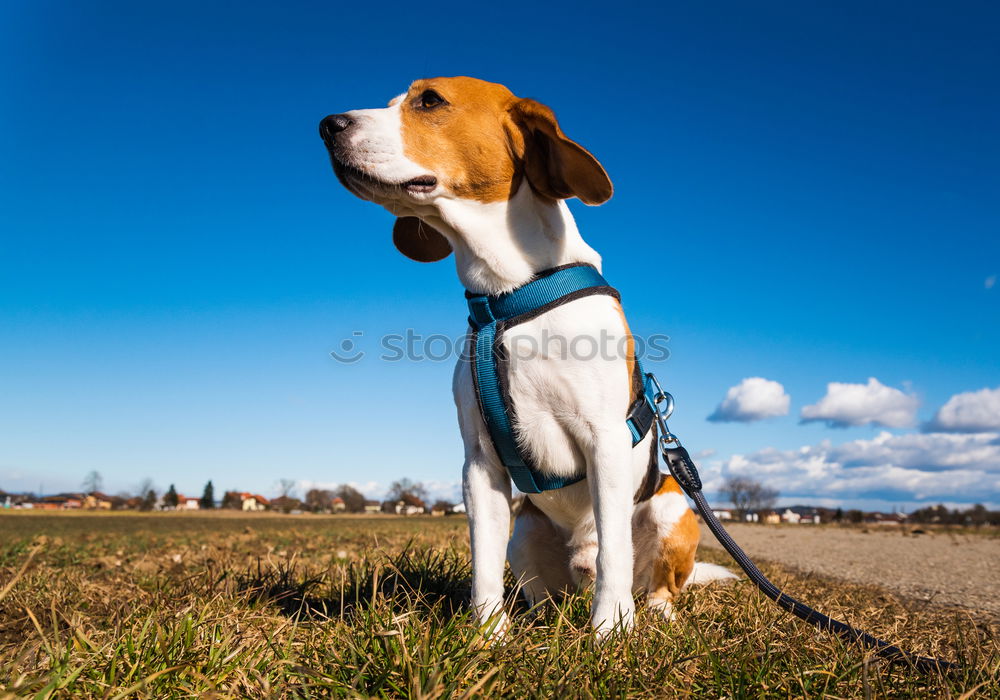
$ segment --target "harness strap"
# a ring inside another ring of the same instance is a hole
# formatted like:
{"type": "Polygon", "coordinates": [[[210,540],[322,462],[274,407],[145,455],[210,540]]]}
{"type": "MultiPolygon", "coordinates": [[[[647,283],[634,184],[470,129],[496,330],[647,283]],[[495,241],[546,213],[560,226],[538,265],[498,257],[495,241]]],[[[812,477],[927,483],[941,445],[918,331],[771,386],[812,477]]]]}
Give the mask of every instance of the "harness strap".
{"type": "MultiPolygon", "coordinates": [[[[556,476],[542,474],[518,445],[514,434],[513,423],[516,417],[509,397],[506,367],[508,361],[501,340],[504,331],[556,307],[585,296],[602,294],[620,298],[618,293],[592,265],[573,264],[558,267],[541,273],[526,284],[508,293],[494,296],[466,294],[470,316],[474,384],[481,413],[497,453],[517,488],[525,493],[538,493],[563,487],[584,479],[586,475],[556,476]]],[[[649,432],[655,418],[648,396],[650,389],[645,383],[644,395],[633,403],[626,418],[635,445],[649,432]]],[[[635,366],[640,378],[644,376],[637,360],[635,366]]],[[[659,472],[654,460],[652,468],[659,472]]]]}

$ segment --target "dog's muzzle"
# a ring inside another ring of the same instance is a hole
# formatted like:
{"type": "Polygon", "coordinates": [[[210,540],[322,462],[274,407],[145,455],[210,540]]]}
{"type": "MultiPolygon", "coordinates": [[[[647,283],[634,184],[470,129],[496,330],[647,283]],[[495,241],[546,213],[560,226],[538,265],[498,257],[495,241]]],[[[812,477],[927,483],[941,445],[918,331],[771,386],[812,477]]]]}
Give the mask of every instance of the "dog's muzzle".
{"type": "Polygon", "coordinates": [[[338,134],[347,130],[353,124],[353,120],[342,114],[328,115],[320,122],[319,129],[320,136],[328,146],[332,146],[338,134]]]}

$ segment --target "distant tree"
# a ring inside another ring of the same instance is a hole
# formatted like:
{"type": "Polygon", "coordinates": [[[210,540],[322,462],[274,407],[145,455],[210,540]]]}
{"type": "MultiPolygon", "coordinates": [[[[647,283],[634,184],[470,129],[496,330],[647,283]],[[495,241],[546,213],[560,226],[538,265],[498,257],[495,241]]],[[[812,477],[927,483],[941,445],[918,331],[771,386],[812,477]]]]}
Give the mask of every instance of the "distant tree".
{"type": "Polygon", "coordinates": [[[151,490],[155,490],[155,485],[152,479],[147,477],[140,481],[135,490],[136,497],[145,498],[146,494],[151,490]]]}
{"type": "Polygon", "coordinates": [[[359,513],[364,512],[366,498],[359,490],[347,484],[343,484],[336,488],[333,495],[340,498],[344,501],[346,511],[352,513],[359,513]]]}
{"type": "Polygon", "coordinates": [[[929,508],[919,508],[911,513],[910,518],[912,522],[925,524],[931,522],[931,514],[929,508]]]}
{"type": "Polygon", "coordinates": [[[765,486],[761,486],[753,495],[751,502],[751,509],[756,511],[769,509],[773,509],[779,494],[778,490],[765,486]]]}
{"type": "Polygon", "coordinates": [[[941,523],[945,523],[949,522],[951,515],[948,510],[942,503],[938,505],[925,507],[915,510],[910,516],[911,521],[924,524],[941,523]]]}
{"type": "Polygon", "coordinates": [[[201,509],[215,509],[214,494],[214,487],[210,479],[205,486],[201,497],[199,501],[199,505],[201,509]]]}
{"type": "Polygon", "coordinates": [[[333,493],[329,490],[312,488],[306,493],[304,502],[306,509],[315,512],[322,512],[330,509],[333,497],[333,493]]]}
{"type": "Polygon", "coordinates": [[[290,496],[292,491],[295,487],[296,481],[292,479],[283,478],[278,481],[280,497],[286,498],[290,496]]]}
{"type": "Polygon", "coordinates": [[[163,498],[163,505],[168,508],[176,508],[179,501],[178,495],[175,489],[174,484],[170,484],[169,488],[163,498]]]}
{"type": "Polygon", "coordinates": [[[444,511],[445,513],[450,512],[454,504],[448,501],[444,500],[438,500],[432,505],[432,510],[438,511],[436,510],[444,511]]]}
{"type": "Polygon", "coordinates": [[[838,507],[835,512],[833,519],[834,522],[842,522],[844,518],[844,512],[842,508],[838,507]]]}
{"type": "Polygon", "coordinates": [[[226,491],[224,494],[221,505],[222,509],[227,509],[242,510],[242,500],[240,492],[234,491],[226,491]]]}
{"type": "Polygon", "coordinates": [[[406,506],[410,506],[422,509],[426,509],[426,504],[424,500],[410,493],[405,493],[401,499],[406,506]]]}
{"type": "Polygon", "coordinates": [[[748,512],[773,508],[778,496],[778,491],[767,487],[755,480],[743,477],[730,477],[724,483],[721,491],[733,505],[741,521],[748,512]]]}
{"type": "Polygon", "coordinates": [[[103,484],[103,479],[100,473],[95,470],[91,470],[85,477],[82,483],[83,490],[88,494],[100,491],[103,484]]]}
{"type": "Polygon", "coordinates": [[[855,509],[849,509],[845,514],[846,519],[851,523],[857,524],[863,522],[864,518],[864,514],[862,511],[855,509]]]}
{"type": "Polygon", "coordinates": [[[139,509],[145,511],[151,511],[156,507],[157,499],[157,492],[151,488],[146,491],[139,509]]]}
{"type": "Polygon", "coordinates": [[[971,524],[977,527],[979,527],[986,523],[988,518],[988,510],[981,504],[975,504],[965,512],[966,520],[971,524]]]}
{"type": "Polygon", "coordinates": [[[427,499],[427,491],[421,482],[414,482],[407,478],[403,478],[391,484],[387,493],[387,500],[394,501],[402,500],[406,501],[408,497],[420,501],[421,503],[427,499]]]}

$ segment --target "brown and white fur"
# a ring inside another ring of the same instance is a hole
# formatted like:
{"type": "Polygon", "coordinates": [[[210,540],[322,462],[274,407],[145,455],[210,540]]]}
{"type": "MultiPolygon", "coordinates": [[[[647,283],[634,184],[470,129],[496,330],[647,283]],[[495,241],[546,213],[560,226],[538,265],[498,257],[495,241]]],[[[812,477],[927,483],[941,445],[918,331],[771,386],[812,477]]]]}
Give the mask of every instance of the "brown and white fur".
{"type": "MultiPolygon", "coordinates": [[[[503,575],[506,556],[531,603],[594,581],[592,623],[599,636],[632,626],[635,593],[645,593],[648,605],[671,619],[674,599],[684,584],[731,577],[727,570],[694,562],[699,533],[696,521],[674,479],[666,478],[652,498],[635,506],[632,500],[648,471],[652,433],[634,448],[624,418],[631,400],[632,343],[625,356],[578,357],[545,351],[540,339],[587,337],[631,338],[621,307],[612,296],[596,295],[575,299],[518,326],[503,338],[512,357],[509,392],[517,416],[516,437],[542,471],[560,476],[586,472],[587,479],[561,489],[528,496],[517,516],[509,543],[511,482],[495,451],[477,405],[470,363],[459,360],[452,386],[465,448],[463,491],[469,520],[473,565],[472,602],[480,620],[505,630],[503,575]],[[511,343],[536,338],[538,351],[524,358],[511,343]]],[[[418,80],[385,108],[357,110],[324,118],[320,128],[338,178],[355,195],[382,205],[397,217],[392,236],[398,249],[412,259],[430,263],[454,252],[459,280],[472,293],[497,294],[516,288],[540,271],[570,263],[588,263],[601,268],[601,257],[584,242],[564,200],[574,196],[588,204],[599,204],[612,197],[612,183],[595,157],[564,135],[551,110],[534,100],[517,98],[504,86],[466,77],[418,80]]]]}

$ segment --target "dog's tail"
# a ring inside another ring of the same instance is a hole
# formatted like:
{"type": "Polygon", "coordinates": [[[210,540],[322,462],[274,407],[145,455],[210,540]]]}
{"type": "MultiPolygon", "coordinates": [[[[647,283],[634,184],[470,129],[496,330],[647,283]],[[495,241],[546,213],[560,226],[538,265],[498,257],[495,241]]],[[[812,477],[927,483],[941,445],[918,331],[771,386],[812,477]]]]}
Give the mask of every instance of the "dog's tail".
{"type": "Polygon", "coordinates": [[[685,587],[691,585],[699,585],[708,584],[717,581],[737,580],[738,576],[729,570],[722,566],[704,562],[695,562],[694,567],[685,584],[685,587]]]}

